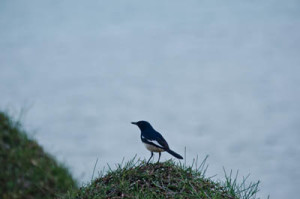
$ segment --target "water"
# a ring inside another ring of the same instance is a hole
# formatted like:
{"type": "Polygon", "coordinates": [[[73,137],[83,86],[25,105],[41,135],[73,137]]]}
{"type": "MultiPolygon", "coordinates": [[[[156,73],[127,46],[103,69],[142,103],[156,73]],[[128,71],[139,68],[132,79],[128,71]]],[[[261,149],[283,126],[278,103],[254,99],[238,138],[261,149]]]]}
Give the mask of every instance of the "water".
{"type": "MultiPolygon", "coordinates": [[[[187,164],[198,155],[200,160],[210,154],[208,175],[218,174],[216,179],[223,179],[222,167],[239,171],[240,175],[251,173],[250,181],[262,180],[260,196],[264,198],[270,193],[272,199],[295,198],[299,195],[296,189],[300,186],[299,106],[300,20],[299,10],[300,6],[298,1],[204,1],[87,1],[4,1],[0,2],[0,85],[1,95],[0,106],[16,115],[22,107],[29,110],[22,119],[26,128],[49,152],[68,165],[76,177],[82,182],[90,181],[95,161],[99,158],[96,170],[100,171],[108,163],[113,164],[121,162],[123,156],[127,160],[136,155],[141,158],[148,158],[150,154],[140,142],[139,130],[129,122],[143,119],[151,122],[155,128],[164,135],[172,149],[183,155],[185,146],[187,150],[187,164]]],[[[172,157],[167,154],[162,154],[162,161],[172,157]]]]}

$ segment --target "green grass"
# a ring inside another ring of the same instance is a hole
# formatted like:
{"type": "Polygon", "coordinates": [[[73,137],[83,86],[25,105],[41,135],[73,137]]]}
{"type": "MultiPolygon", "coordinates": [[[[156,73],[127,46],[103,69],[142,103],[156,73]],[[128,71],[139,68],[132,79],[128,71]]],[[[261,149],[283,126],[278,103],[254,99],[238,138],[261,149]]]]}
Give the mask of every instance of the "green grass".
{"type": "Polygon", "coordinates": [[[177,198],[190,198],[225,199],[255,199],[259,182],[247,184],[245,178],[241,184],[237,184],[237,175],[233,178],[231,174],[225,176],[225,182],[215,182],[210,178],[206,178],[205,174],[207,167],[205,164],[206,159],[198,166],[196,163],[189,167],[171,160],[163,163],[151,164],[147,164],[143,161],[134,159],[124,164],[123,163],[117,165],[115,170],[113,170],[108,166],[108,171],[105,175],[103,171],[98,178],[77,190],[70,191],[60,199],[80,199],[113,198],[177,198]]]}
{"type": "Polygon", "coordinates": [[[22,128],[19,122],[14,121],[6,114],[0,111],[0,199],[16,199],[20,198],[25,199],[41,198],[45,199],[49,198],[53,198],[61,194],[66,193],[69,188],[76,187],[76,183],[73,179],[69,172],[63,165],[58,163],[53,157],[45,152],[42,147],[38,145],[36,141],[28,138],[28,137],[22,128]]]}
{"type": "Polygon", "coordinates": [[[14,121],[4,113],[0,111],[0,199],[31,199],[35,198],[86,199],[109,198],[139,198],[143,199],[152,198],[189,198],[218,199],[255,199],[258,188],[259,182],[251,183],[247,183],[247,176],[238,184],[237,175],[231,174],[233,172],[225,173],[225,181],[216,181],[211,178],[205,176],[207,168],[206,163],[206,157],[199,166],[197,159],[190,167],[185,164],[177,163],[171,160],[162,163],[152,164],[146,164],[145,160],[141,161],[134,158],[124,164],[124,160],[113,169],[108,164],[108,171],[100,173],[98,178],[85,185],[78,189],[75,182],[67,169],[61,164],[57,163],[53,157],[45,152],[34,140],[29,139],[19,123],[14,121]]]}

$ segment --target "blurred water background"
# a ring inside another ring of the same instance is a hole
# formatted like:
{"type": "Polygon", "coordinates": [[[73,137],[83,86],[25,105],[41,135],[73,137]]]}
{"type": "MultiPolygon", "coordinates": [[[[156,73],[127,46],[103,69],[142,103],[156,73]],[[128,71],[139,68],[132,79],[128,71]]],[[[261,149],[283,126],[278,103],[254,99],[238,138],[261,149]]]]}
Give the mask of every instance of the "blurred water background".
{"type": "MultiPolygon", "coordinates": [[[[189,165],[198,154],[200,162],[208,153],[208,175],[217,174],[216,179],[223,179],[222,167],[239,171],[241,177],[251,173],[250,180],[262,180],[260,196],[266,198],[268,194],[274,199],[297,198],[300,184],[300,133],[300,102],[300,66],[300,2],[296,0],[281,1],[277,0],[230,0],[146,1],[56,0],[49,1],[31,0],[1,0],[0,8],[0,108],[18,115],[21,109],[28,110],[22,118],[25,127],[46,149],[67,165],[81,182],[90,181],[95,161],[100,158],[95,171],[100,171],[108,163],[113,164],[130,159],[135,155],[140,158],[148,158],[150,154],[141,143],[139,130],[129,122],[143,119],[150,121],[156,129],[162,133],[173,149],[183,155],[185,146],[187,151],[186,161],[189,165]]],[[[163,161],[172,157],[167,154],[163,154],[163,161]]]]}

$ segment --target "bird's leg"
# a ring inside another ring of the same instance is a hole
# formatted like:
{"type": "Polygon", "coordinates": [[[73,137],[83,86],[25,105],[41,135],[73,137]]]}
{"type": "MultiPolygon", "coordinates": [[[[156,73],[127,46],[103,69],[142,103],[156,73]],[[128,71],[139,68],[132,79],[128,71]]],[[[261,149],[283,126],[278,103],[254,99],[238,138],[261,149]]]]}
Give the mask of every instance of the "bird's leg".
{"type": "Polygon", "coordinates": [[[161,152],[159,152],[159,157],[157,162],[158,164],[161,156],[161,152]]]}
{"type": "Polygon", "coordinates": [[[151,155],[148,161],[147,160],[147,165],[153,156],[153,152],[151,152],[151,155]]]}

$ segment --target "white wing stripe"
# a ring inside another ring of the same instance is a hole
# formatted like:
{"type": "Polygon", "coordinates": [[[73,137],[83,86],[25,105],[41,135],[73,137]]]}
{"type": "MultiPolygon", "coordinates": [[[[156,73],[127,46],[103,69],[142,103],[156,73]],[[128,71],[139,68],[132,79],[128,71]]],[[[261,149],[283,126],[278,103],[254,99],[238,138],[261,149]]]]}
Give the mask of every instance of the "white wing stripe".
{"type": "Polygon", "coordinates": [[[164,148],[164,147],[155,140],[150,140],[152,141],[148,140],[149,142],[161,147],[164,148]]]}

